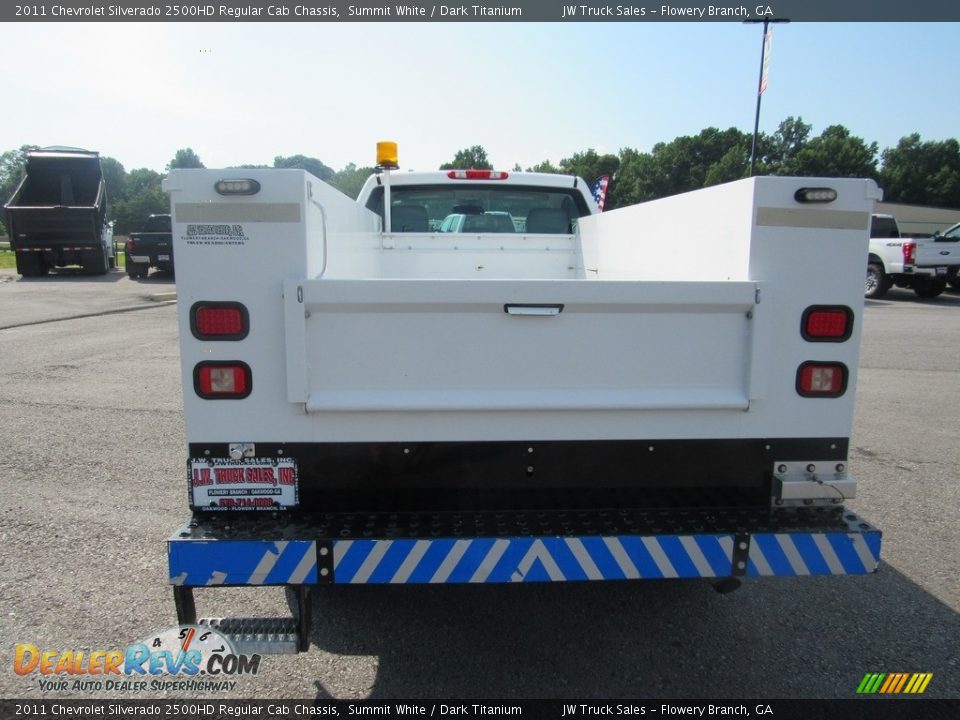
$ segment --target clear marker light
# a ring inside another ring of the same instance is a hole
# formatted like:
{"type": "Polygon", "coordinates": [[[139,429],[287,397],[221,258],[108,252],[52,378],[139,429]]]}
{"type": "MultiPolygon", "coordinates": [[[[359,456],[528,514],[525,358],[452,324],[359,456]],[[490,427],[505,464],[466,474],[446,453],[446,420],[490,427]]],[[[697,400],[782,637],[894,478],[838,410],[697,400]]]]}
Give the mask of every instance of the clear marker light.
{"type": "Polygon", "coordinates": [[[796,191],[794,197],[797,202],[806,203],[827,203],[832,202],[837,199],[837,191],[831,188],[820,187],[822,188],[801,188],[796,191]]]}
{"type": "Polygon", "coordinates": [[[256,180],[250,179],[226,179],[218,181],[215,185],[215,191],[222,195],[252,195],[258,193],[260,189],[260,184],[256,180]]]}

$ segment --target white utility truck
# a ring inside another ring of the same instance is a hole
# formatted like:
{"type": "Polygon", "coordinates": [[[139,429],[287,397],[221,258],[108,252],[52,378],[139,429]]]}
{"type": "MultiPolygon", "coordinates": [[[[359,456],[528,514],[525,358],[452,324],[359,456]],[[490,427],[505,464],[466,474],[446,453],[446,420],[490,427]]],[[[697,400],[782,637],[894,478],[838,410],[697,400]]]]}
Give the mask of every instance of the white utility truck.
{"type": "Polygon", "coordinates": [[[877,300],[885,296],[890,287],[911,288],[920,298],[933,298],[942,294],[948,283],[956,281],[960,267],[960,244],[956,236],[938,235],[932,238],[910,238],[902,236],[897,221],[891,214],[873,214],[871,221],[867,272],[865,283],[865,297],[877,300]]]}
{"type": "Polygon", "coordinates": [[[877,570],[882,533],[843,506],[857,486],[847,467],[863,310],[862,267],[876,185],[870,180],[759,177],[599,214],[582,178],[489,171],[390,173],[395,160],[387,156],[355,201],[300,170],[173,170],[163,183],[171,196],[188,456],[184,486],[192,515],[168,542],[170,578],[180,623],[197,622],[193,587],[292,585],[298,607],[292,619],[212,621],[242,647],[288,652],[309,646],[309,589],[319,584],[485,583],[709,577],[724,591],[744,577],[865,574],[877,570]],[[496,218],[493,232],[438,232],[449,215],[496,218]]]}

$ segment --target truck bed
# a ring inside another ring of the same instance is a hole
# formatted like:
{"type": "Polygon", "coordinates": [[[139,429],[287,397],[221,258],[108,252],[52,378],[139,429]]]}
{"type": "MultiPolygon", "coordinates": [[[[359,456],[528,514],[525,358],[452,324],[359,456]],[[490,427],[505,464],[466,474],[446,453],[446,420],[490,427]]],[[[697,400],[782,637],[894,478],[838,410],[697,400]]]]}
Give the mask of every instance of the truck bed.
{"type": "MultiPolygon", "coordinates": [[[[170,579],[181,623],[197,619],[191,587],[215,585],[297,585],[297,621],[285,620],[289,649],[306,649],[310,625],[308,589],[317,584],[485,583],[668,578],[736,579],[745,576],[845,575],[875,572],[879,560],[881,532],[844,507],[857,485],[847,470],[863,304],[861,272],[876,184],[848,179],[755,178],[564,223],[567,233],[381,232],[381,217],[301,171],[244,170],[241,178],[201,170],[171,172],[164,185],[171,192],[187,442],[186,493],[193,514],[168,543],[170,579]],[[809,186],[837,191],[829,207],[797,200],[809,186]]],[[[424,176],[423,203],[442,178],[424,176]]],[[[235,622],[236,638],[263,624],[235,622]]]]}

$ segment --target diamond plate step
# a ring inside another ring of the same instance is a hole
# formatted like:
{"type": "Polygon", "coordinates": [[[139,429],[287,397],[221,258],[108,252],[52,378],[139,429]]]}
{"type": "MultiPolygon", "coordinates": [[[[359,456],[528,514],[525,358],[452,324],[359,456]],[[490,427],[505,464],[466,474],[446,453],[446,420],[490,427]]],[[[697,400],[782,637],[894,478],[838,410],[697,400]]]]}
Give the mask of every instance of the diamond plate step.
{"type": "Polygon", "coordinates": [[[263,655],[294,654],[298,652],[299,639],[296,619],[290,617],[277,617],[273,618],[201,618],[196,624],[213,628],[229,639],[236,653],[247,655],[259,654],[263,655]]]}

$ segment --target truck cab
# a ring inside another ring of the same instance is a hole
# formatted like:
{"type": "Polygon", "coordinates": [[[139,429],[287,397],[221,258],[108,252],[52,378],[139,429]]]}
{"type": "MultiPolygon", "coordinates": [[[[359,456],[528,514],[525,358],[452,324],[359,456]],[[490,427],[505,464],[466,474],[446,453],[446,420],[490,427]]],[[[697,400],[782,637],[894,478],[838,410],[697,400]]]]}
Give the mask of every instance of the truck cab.
{"type": "Polygon", "coordinates": [[[537,233],[565,235],[575,232],[577,218],[597,213],[597,207],[585,182],[576,177],[538,173],[511,173],[488,170],[452,170],[436,172],[414,172],[392,175],[389,190],[385,190],[382,173],[373,175],[361,189],[357,202],[385,219],[384,195],[390,192],[391,232],[488,233],[537,233]]]}

